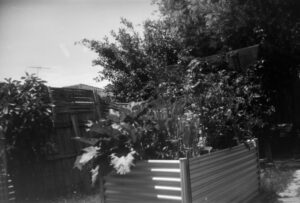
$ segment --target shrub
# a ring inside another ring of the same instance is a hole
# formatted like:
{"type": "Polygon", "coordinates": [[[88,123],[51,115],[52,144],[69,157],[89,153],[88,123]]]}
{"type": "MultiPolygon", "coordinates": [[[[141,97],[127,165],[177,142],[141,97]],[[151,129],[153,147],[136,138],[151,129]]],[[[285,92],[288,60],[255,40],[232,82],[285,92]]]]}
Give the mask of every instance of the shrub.
{"type": "Polygon", "coordinates": [[[7,149],[9,157],[15,161],[30,162],[40,158],[47,152],[47,139],[52,128],[52,120],[51,116],[52,112],[52,107],[47,86],[45,84],[46,82],[35,76],[26,73],[26,76],[22,77],[21,81],[9,79],[6,79],[5,82],[0,85],[0,125],[3,129],[7,142],[7,149]]]}

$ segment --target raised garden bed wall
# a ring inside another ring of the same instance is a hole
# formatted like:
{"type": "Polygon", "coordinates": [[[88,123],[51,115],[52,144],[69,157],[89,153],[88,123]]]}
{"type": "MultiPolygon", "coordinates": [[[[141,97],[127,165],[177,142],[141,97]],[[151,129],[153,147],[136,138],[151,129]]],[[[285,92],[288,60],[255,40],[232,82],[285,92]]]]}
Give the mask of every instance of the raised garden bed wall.
{"type": "Polygon", "coordinates": [[[227,149],[215,152],[210,155],[206,155],[190,159],[189,162],[190,175],[191,193],[193,202],[220,202],[224,203],[239,202],[246,202],[250,200],[258,194],[259,182],[259,170],[257,150],[253,149],[249,150],[242,144],[231,149],[227,149]]]}
{"type": "Polygon", "coordinates": [[[227,203],[235,202],[239,202],[243,203],[248,202],[258,193],[259,185],[257,149],[247,149],[243,144],[232,148],[219,151],[213,153],[190,159],[170,160],[151,160],[138,162],[131,172],[125,175],[119,175],[114,173],[104,177],[104,183],[101,189],[103,193],[101,203],[134,203],[147,202],[170,203],[174,202],[191,203],[208,202],[212,203],[217,202],[227,203]]]}
{"type": "Polygon", "coordinates": [[[146,161],[140,161],[133,167],[131,172],[125,175],[119,175],[115,173],[105,177],[104,180],[105,203],[121,202],[125,203],[156,202],[162,203],[169,202],[181,202],[183,194],[184,189],[184,185],[182,184],[184,176],[181,167],[187,163],[186,160],[150,160],[146,161]]]}

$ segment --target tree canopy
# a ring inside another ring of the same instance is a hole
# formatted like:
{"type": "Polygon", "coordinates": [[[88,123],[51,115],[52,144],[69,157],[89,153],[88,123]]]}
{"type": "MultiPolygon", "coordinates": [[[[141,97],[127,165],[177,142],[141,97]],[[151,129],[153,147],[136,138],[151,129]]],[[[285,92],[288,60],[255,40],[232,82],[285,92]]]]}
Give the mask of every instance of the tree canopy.
{"type": "MultiPolygon", "coordinates": [[[[111,90],[119,101],[143,100],[153,94],[162,82],[167,82],[171,87],[173,82],[180,86],[182,76],[186,75],[187,65],[192,58],[206,56],[259,43],[271,47],[282,55],[280,63],[286,66],[286,62],[293,63],[297,49],[295,41],[299,33],[299,17],[298,12],[299,4],[298,0],[278,1],[269,0],[265,1],[257,0],[252,1],[202,0],[187,0],[183,1],[173,0],[154,0],[161,17],[157,20],[147,20],[143,26],[143,33],[139,34],[131,23],[125,19],[121,19],[121,29],[110,32],[114,40],[110,41],[106,38],[100,41],[84,39],[82,43],[97,53],[99,57],[93,61],[93,65],[99,65],[104,68],[100,73],[98,79],[108,79],[111,83],[111,90]],[[282,61],[283,56],[290,57],[282,61]]],[[[277,60],[274,64],[278,64],[277,60]]]]}
{"type": "Polygon", "coordinates": [[[192,112],[201,119],[202,133],[212,136],[237,135],[244,137],[253,136],[253,129],[262,128],[280,121],[274,117],[274,112],[278,111],[278,95],[292,91],[294,81],[298,80],[299,64],[299,1],[295,0],[280,1],[268,0],[255,0],[251,1],[241,0],[154,0],[153,2],[158,8],[160,18],[156,20],[148,20],[144,22],[142,34],[136,31],[132,23],[125,19],[121,19],[121,27],[116,31],[111,31],[112,41],[107,38],[99,41],[95,40],[84,39],[80,42],[98,54],[98,58],[94,60],[92,64],[101,66],[103,70],[99,73],[98,80],[106,79],[111,82],[109,89],[113,93],[115,101],[123,102],[140,101],[150,99],[163,99],[172,103],[183,100],[185,105],[183,113],[192,112]],[[214,54],[219,54],[259,43],[261,51],[257,63],[239,70],[230,68],[226,62],[215,64],[205,61],[205,57],[214,54]],[[194,59],[199,59],[196,64],[194,59]]]}

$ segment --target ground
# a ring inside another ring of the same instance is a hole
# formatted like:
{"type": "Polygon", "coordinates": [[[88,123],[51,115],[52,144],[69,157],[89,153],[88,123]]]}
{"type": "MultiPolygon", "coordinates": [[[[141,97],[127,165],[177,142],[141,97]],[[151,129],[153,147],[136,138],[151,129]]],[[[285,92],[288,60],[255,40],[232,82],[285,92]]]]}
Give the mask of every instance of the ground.
{"type": "Polygon", "coordinates": [[[268,164],[264,165],[261,169],[261,195],[252,202],[256,203],[296,203],[300,202],[300,160],[296,160],[290,159],[292,160],[276,161],[272,164],[268,164]]]}
{"type": "Polygon", "coordinates": [[[295,202],[300,202],[300,171],[299,169],[294,172],[292,181],[289,184],[286,189],[282,192],[278,193],[279,197],[278,200],[282,202],[282,203],[295,202]]]}

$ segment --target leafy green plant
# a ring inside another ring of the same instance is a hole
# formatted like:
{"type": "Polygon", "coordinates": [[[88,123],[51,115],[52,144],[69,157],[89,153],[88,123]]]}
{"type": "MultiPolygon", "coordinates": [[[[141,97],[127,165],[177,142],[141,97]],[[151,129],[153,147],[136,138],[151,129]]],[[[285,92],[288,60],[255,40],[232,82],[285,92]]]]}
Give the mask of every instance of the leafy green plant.
{"type": "MultiPolygon", "coordinates": [[[[176,159],[190,155],[199,155],[200,147],[192,143],[199,140],[198,132],[199,120],[189,112],[185,112],[185,104],[183,100],[177,101],[165,100],[165,98],[159,98],[141,102],[132,102],[125,104],[112,105],[106,119],[94,122],[90,121],[87,129],[96,140],[93,145],[83,149],[83,153],[75,160],[74,166],[81,170],[86,165],[92,164],[92,183],[96,180],[95,178],[99,172],[105,170],[110,164],[118,174],[125,174],[130,172],[130,168],[134,165],[134,160],[145,159],[176,159]]],[[[77,139],[86,142],[84,138],[77,139]]],[[[207,143],[203,143],[204,148],[207,143]]]]}
{"type": "Polygon", "coordinates": [[[260,63],[256,64],[249,71],[241,72],[230,70],[226,63],[216,64],[210,64],[204,61],[191,62],[187,68],[188,72],[180,89],[162,85],[158,87],[155,95],[149,100],[142,102],[132,102],[120,105],[111,105],[115,107],[110,109],[107,119],[90,123],[89,131],[98,139],[94,146],[85,149],[85,153],[78,157],[75,166],[79,168],[93,160],[98,159],[97,164],[106,159],[106,163],[111,163],[118,173],[128,173],[135,159],[176,159],[186,156],[197,156],[207,151],[234,146],[239,143],[251,140],[254,136],[253,130],[261,128],[266,124],[260,115],[272,116],[272,106],[263,102],[267,97],[256,82],[260,79],[259,74],[252,73],[260,70],[260,63]]]}
{"type": "MultiPolygon", "coordinates": [[[[74,166],[81,170],[81,168],[92,160],[94,160],[93,169],[91,170],[93,184],[96,179],[95,178],[99,172],[99,164],[101,170],[106,167],[104,163],[108,163],[114,167],[118,173],[123,174],[129,172],[129,171],[134,159],[133,155],[138,151],[138,147],[141,135],[145,129],[141,127],[143,124],[140,118],[144,112],[145,108],[142,103],[136,103],[132,102],[125,106],[116,106],[118,109],[110,109],[107,118],[94,122],[90,121],[87,125],[87,129],[96,140],[94,145],[83,149],[84,153],[76,158],[74,166]]],[[[78,140],[85,141],[83,137],[78,140]]]]}
{"type": "Polygon", "coordinates": [[[52,106],[49,95],[48,89],[44,81],[34,75],[30,75],[26,72],[26,76],[22,77],[21,81],[8,79],[0,85],[0,124],[3,129],[7,143],[7,150],[10,158],[14,159],[15,161],[30,162],[36,159],[40,158],[46,154],[48,149],[47,144],[47,139],[52,128],[52,106]]]}
{"type": "Polygon", "coordinates": [[[271,118],[275,108],[268,102],[268,95],[262,89],[259,81],[262,77],[259,72],[261,68],[261,63],[259,62],[245,71],[237,71],[232,69],[225,63],[208,63],[203,60],[196,60],[190,63],[185,84],[185,93],[189,99],[187,108],[199,117],[202,128],[200,133],[205,134],[211,146],[218,148],[222,148],[229,147],[237,143],[242,142],[255,136],[255,130],[261,129],[268,124],[266,121],[271,118]]]}

